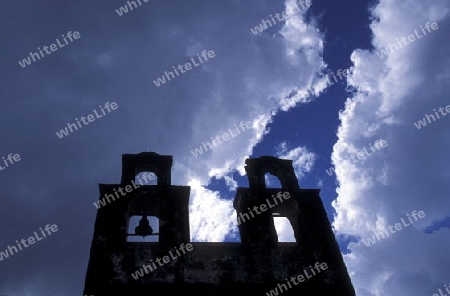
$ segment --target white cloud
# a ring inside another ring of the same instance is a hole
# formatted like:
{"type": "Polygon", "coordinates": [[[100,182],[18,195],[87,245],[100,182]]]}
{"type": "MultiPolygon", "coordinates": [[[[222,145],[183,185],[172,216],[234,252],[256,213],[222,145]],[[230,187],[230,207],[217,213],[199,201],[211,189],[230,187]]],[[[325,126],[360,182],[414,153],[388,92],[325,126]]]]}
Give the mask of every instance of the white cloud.
{"type": "Polygon", "coordinates": [[[236,213],[232,205],[232,201],[220,199],[218,192],[212,191],[205,188],[201,185],[200,181],[194,179],[188,184],[191,188],[190,221],[190,230],[193,241],[201,241],[218,242],[223,241],[232,228],[237,228],[236,213]]]}
{"type": "Polygon", "coordinates": [[[314,165],[316,158],[317,157],[315,153],[311,152],[305,147],[299,147],[289,150],[288,150],[286,142],[283,142],[278,145],[276,155],[278,157],[284,159],[288,159],[293,160],[293,164],[294,170],[298,179],[302,179],[305,175],[311,171],[314,165]]]}
{"type": "Polygon", "coordinates": [[[238,186],[238,184],[232,177],[228,176],[224,176],[224,181],[225,179],[226,184],[229,188],[230,191],[236,191],[236,190],[238,186]]]}
{"type": "Polygon", "coordinates": [[[286,217],[274,217],[274,221],[275,227],[278,237],[278,241],[281,242],[295,242],[295,239],[293,229],[289,221],[286,217]]]}
{"type": "Polygon", "coordinates": [[[450,125],[450,118],[443,118],[418,131],[412,123],[431,113],[434,108],[447,106],[450,93],[450,82],[442,78],[449,75],[450,52],[443,48],[449,48],[449,1],[420,2],[410,0],[402,1],[381,0],[373,11],[373,15],[379,20],[372,23],[374,51],[355,50],[350,58],[354,64],[353,74],[347,81],[358,92],[347,101],[344,111],[340,114],[341,124],[338,131],[338,141],[334,147],[332,158],[336,168],[338,198],[333,204],[337,212],[333,226],[338,233],[367,237],[375,230],[397,222],[414,210],[423,210],[427,217],[371,247],[352,243],[348,246],[352,253],[344,257],[358,295],[419,295],[432,294],[449,281],[450,262],[445,255],[450,245],[447,238],[449,229],[442,229],[432,234],[424,234],[423,228],[447,216],[450,204],[447,165],[450,161],[448,152],[450,141],[447,136],[450,125]],[[428,22],[438,22],[439,29],[392,53],[382,60],[376,53],[403,36],[407,36],[428,22]],[[364,163],[358,162],[352,170],[346,157],[355,152],[362,149],[380,138],[388,141],[388,146],[381,151],[367,158],[364,163]]]}

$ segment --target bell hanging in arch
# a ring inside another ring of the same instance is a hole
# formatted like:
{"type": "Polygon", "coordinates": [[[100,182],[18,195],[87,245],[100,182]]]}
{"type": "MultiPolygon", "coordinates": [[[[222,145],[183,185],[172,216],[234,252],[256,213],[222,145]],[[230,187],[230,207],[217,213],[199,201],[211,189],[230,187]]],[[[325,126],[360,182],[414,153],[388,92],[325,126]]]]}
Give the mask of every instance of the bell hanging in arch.
{"type": "Polygon", "coordinates": [[[138,235],[142,235],[143,237],[154,234],[153,233],[153,230],[149,223],[148,218],[147,220],[147,215],[143,215],[139,222],[139,224],[135,229],[135,234],[138,235]]]}

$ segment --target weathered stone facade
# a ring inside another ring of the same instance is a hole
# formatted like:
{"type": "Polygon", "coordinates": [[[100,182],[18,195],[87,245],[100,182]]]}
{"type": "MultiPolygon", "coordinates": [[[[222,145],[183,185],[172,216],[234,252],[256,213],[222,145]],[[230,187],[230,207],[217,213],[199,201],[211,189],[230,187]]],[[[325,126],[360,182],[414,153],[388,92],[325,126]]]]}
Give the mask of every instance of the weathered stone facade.
{"type": "Polygon", "coordinates": [[[269,207],[239,225],[241,243],[210,243],[190,242],[189,223],[189,202],[190,186],[171,186],[170,172],[173,157],[147,152],[134,155],[122,155],[123,165],[121,184],[99,184],[100,199],[106,194],[111,194],[120,186],[129,185],[136,175],[143,171],[153,171],[158,177],[158,185],[145,185],[103,207],[98,209],[84,291],[84,295],[165,295],[172,292],[193,293],[197,295],[239,295],[243,293],[266,295],[279,284],[287,286],[286,281],[301,274],[306,270],[311,274],[311,269],[317,262],[326,263],[328,268],[302,282],[291,283],[283,295],[333,295],[354,296],[355,292],[317,189],[300,189],[290,160],[284,160],[266,156],[245,161],[250,188],[238,188],[234,202],[234,207],[239,215],[270,200],[280,192],[288,192],[290,198],[269,207]],[[134,215],[150,215],[159,218],[159,242],[126,242],[129,218],[134,215]],[[175,248],[189,243],[193,246],[192,250],[164,264],[151,271],[136,279],[132,277],[133,273],[157,258],[162,258],[175,248]],[[274,216],[287,217],[293,227],[296,243],[279,243],[273,220],[274,216]],[[280,189],[265,189],[264,175],[267,171],[278,177],[282,185],[280,189]]]}

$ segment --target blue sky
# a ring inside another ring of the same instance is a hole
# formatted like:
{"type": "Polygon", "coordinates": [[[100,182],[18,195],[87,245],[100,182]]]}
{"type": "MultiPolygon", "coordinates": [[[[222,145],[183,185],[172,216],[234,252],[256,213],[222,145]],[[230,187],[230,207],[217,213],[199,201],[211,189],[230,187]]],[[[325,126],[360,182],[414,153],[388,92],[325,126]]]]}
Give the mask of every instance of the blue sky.
{"type": "MultiPolygon", "coordinates": [[[[449,239],[450,215],[448,155],[450,118],[443,114],[438,119],[434,109],[450,105],[449,1],[445,0],[313,1],[311,6],[256,35],[251,32],[262,20],[296,6],[296,0],[222,1],[148,1],[121,16],[115,11],[127,4],[123,0],[62,2],[55,1],[36,2],[4,0],[0,16],[2,45],[1,52],[0,158],[19,153],[21,159],[0,171],[0,185],[2,189],[0,252],[48,224],[58,224],[58,232],[0,262],[0,295],[82,295],[96,211],[93,204],[98,198],[98,183],[119,183],[122,154],[152,151],[173,156],[172,184],[191,186],[190,227],[192,241],[238,241],[236,217],[232,204],[236,187],[248,187],[243,165],[246,158],[270,155],[293,160],[301,188],[318,188],[358,296],[399,295],[432,295],[450,281],[449,239]],[[425,217],[369,247],[361,241],[399,221],[414,211],[424,211],[425,217]],[[189,62],[204,50],[214,52],[214,57],[157,87],[153,81],[177,65],[189,62]],[[251,121],[252,128],[195,157],[190,152],[241,122],[251,121]],[[118,108],[61,138],[55,134],[82,116],[101,111],[106,102],[116,102],[118,108]],[[80,36],[24,67],[18,62],[66,35],[78,31],[80,36]],[[350,159],[378,140],[386,140],[387,146],[355,163],[350,159]],[[327,76],[340,70],[348,69],[350,74],[332,85],[327,82],[327,76]],[[427,114],[436,116],[419,129],[413,124],[425,119],[427,114]],[[381,58],[377,53],[390,45],[394,49],[381,58]],[[328,176],[326,170],[335,167],[335,174],[328,176]]],[[[280,241],[294,241],[289,225],[277,219],[277,230],[280,241]]]]}

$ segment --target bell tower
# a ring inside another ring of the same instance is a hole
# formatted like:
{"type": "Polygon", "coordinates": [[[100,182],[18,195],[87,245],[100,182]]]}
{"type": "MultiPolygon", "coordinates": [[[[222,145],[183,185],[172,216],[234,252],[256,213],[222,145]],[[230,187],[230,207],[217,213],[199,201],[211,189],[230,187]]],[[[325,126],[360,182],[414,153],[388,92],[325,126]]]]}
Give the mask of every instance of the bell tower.
{"type": "Polygon", "coordinates": [[[242,243],[260,243],[269,247],[276,247],[278,244],[278,239],[275,228],[273,217],[286,217],[290,222],[293,228],[296,241],[300,241],[302,230],[307,229],[300,218],[302,209],[299,208],[298,193],[306,194],[318,194],[320,190],[300,190],[291,160],[280,159],[269,156],[263,156],[259,158],[247,159],[245,168],[247,175],[250,188],[238,188],[234,202],[234,206],[237,212],[238,219],[245,220],[245,215],[248,215],[249,209],[257,208],[264,204],[269,210],[262,213],[244,223],[239,223],[239,231],[242,243]],[[267,189],[264,177],[266,173],[270,173],[278,178],[281,184],[281,189],[267,189]],[[287,196],[291,196],[293,198],[277,200],[276,196],[280,191],[287,196]]]}
{"type": "Polygon", "coordinates": [[[86,277],[84,294],[101,295],[106,292],[101,288],[116,283],[122,284],[127,283],[130,277],[131,266],[138,266],[148,262],[150,258],[157,256],[176,246],[190,241],[189,220],[189,204],[190,186],[171,186],[171,178],[172,156],[159,154],[152,152],[144,152],[137,154],[122,154],[122,174],[120,184],[99,184],[99,200],[103,200],[105,204],[100,206],[97,212],[88,268],[86,277]],[[148,175],[144,181],[140,178],[136,178],[141,172],[151,172],[157,177],[157,185],[147,185],[148,175]],[[155,239],[151,242],[136,241],[138,238],[154,237],[155,239]],[[131,224],[132,218],[141,218],[136,226],[131,224]]]}
{"type": "MultiPolygon", "coordinates": [[[[345,270],[345,265],[320,196],[320,189],[302,189],[299,185],[293,167],[292,160],[281,159],[270,156],[264,156],[257,158],[247,159],[245,168],[248,178],[249,188],[238,187],[234,202],[238,220],[240,237],[242,245],[263,250],[275,250],[286,245],[291,245],[295,250],[298,262],[328,262],[338,269],[345,270]],[[297,243],[279,243],[274,223],[275,217],[286,217],[290,223],[297,243]],[[270,173],[279,179],[282,188],[266,188],[264,173],[270,173]],[[253,216],[247,219],[249,211],[255,208],[260,208],[264,204],[267,211],[260,211],[259,215],[253,212],[253,216]],[[285,199],[277,198],[281,193],[289,198],[285,199]]],[[[346,273],[342,272],[344,282],[348,279],[346,273]]]]}

